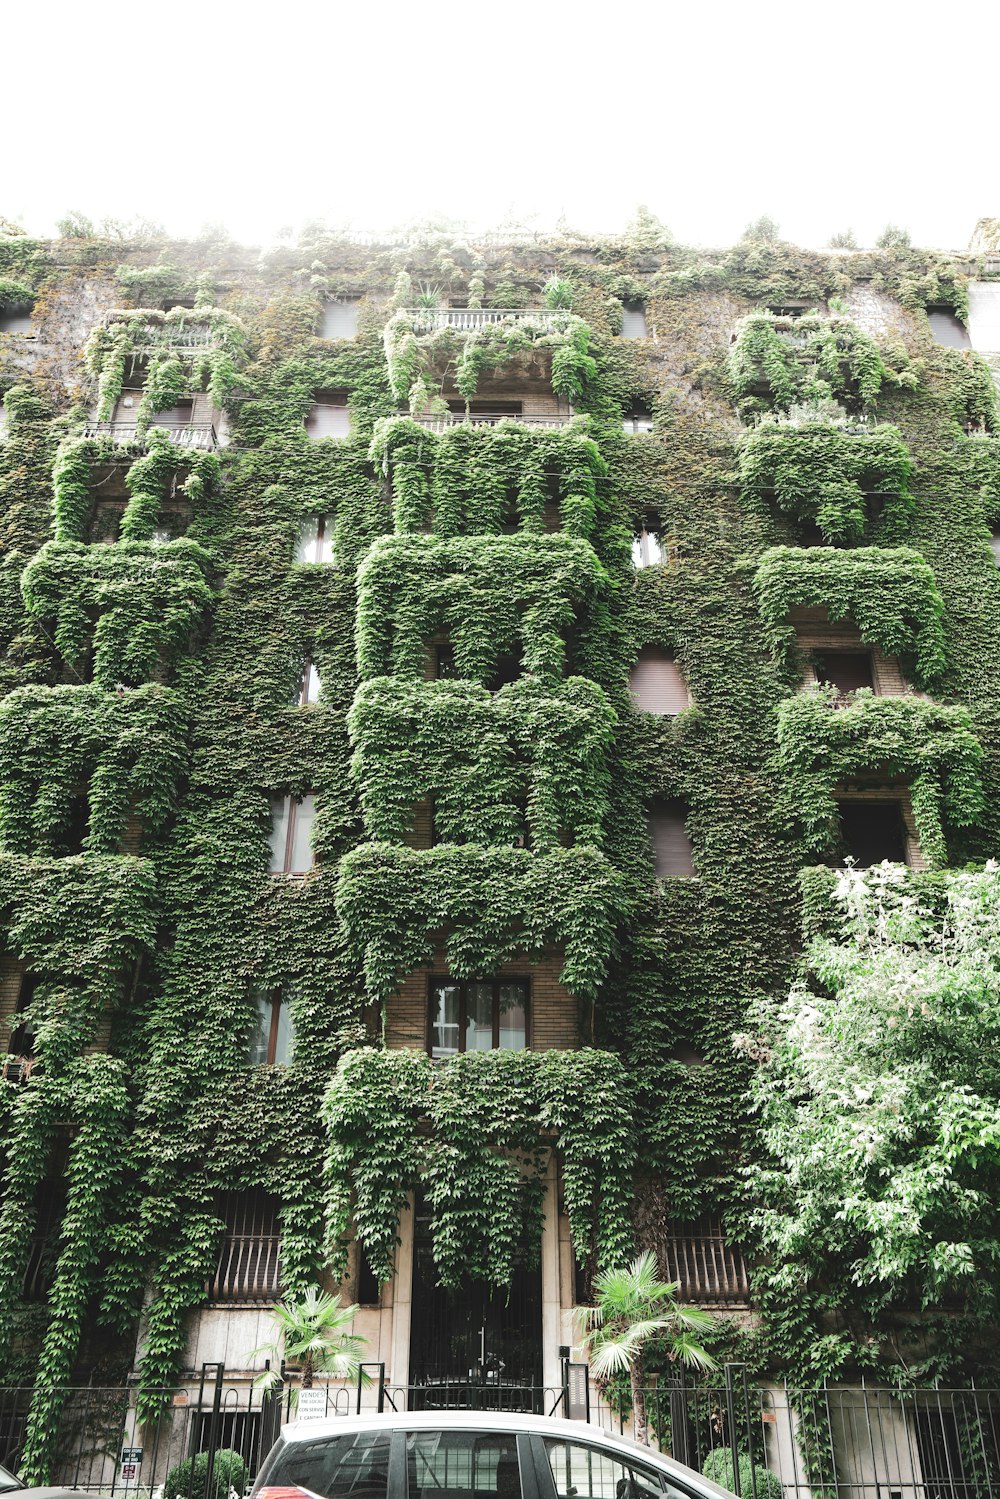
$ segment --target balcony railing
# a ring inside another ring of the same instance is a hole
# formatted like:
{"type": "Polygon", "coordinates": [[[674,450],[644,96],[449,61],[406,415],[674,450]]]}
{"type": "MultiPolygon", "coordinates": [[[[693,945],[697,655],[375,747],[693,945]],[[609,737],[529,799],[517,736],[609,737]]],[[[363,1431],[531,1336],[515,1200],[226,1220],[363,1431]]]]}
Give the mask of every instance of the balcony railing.
{"type": "Polygon", "coordinates": [[[0,1061],[0,1079],[15,1083],[26,1082],[36,1065],[36,1059],[32,1057],[25,1057],[14,1055],[6,1055],[0,1061]]]}
{"type": "Polygon", "coordinates": [[[428,333],[450,328],[465,332],[476,331],[486,326],[503,322],[529,322],[547,331],[557,331],[564,323],[568,313],[542,309],[489,309],[447,308],[425,309],[405,309],[404,315],[411,323],[415,334],[428,333]]]}
{"type": "Polygon", "coordinates": [[[209,324],[201,322],[189,324],[167,324],[163,325],[152,323],[143,325],[133,333],[132,342],[134,347],[147,347],[185,349],[199,348],[211,345],[216,341],[215,333],[209,324]]]}
{"type": "Polygon", "coordinates": [[[749,1278],[742,1254],[727,1244],[718,1226],[711,1224],[681,1225],[667,1237],[663,1250],[663,1268],[666,1279],[679,1282],[678,1299],[708,1306],[747,1305],[749,1300],[749,1278]]]}
{"type": "MultiPolygon", "coordinates": [[[[149,425],[165,431],[173,444],[179,447],[203,451],[214,451],[218,445],[217,435],[213,424],[209,422],[199,423],[157,422],[153,421],[149,425]]],[[[146,440],[145,432],[140,433],[136,423],[110,422],[90,423],[84,430],[84,436],[90,438],[110,438],[113,442],[125,444],[132,443],[144,444],[146,440]]]]}
{"type": "Polygon", "coordinates": [[[574,420],[573,413],[536,415],[505,412],[477,412],[469,414],[449,412],[416,416],[412,419],[421,426],[437,433],[456,426],[485,426],[492,427],[503,421],[512,421],[548,429],[564,427],[574,420]]]}
{"type": "Polygon", "coordinates": [[[242,1235],[227,1234],[221,1243],[215,1273],[207,1285],[208,1301],[232,1304],[256,1305],[274,1303],[280,1295],[280,1236],[274,1232],[242,1235]]]}

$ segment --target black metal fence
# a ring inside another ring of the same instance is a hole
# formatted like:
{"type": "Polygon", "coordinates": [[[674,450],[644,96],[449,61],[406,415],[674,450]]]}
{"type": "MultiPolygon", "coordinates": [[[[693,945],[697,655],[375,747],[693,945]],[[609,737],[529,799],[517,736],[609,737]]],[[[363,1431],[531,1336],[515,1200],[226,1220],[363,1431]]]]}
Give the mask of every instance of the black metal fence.
{"type": "MultiPolygon", "coordinates": [[[[812,1389],[750,1383],[741,1365],[728,1365],[712,1384],[661,1381],[646,1393],[651,1436],[659,1448],[747,1499],[1000,1499],[1000,1391],[970,1388],[900,1391],[863,1385],[812,1389]]],[[[206,1365],[188,1385],[161,1393],[157,1414],[143,1421],[134,1387],[66,1389],[51,1481],[123,1499],[155,1499],[176,1465],[204,1453],[190,1499],[225,1493],[230,1476],[236,1488],[248,1486],[284,1423],[299,1416],[345,1416],[356,1411],[473,1410],[495,1413],[526,1411],[575,1419],[581,1426],[632,1434],[631,1410],[613,1405],[590,1383],[585,1366],[563,1362],[560,1385],[540,1387],[498,1383],[395,1385],[386,1382],[384,1365],[368,1365],[359,1385],[322,1384],[302,1400],[288,1383],[271,1396],[255,1389],[249,1377],[228,1377],[221,1365],[206,1365]],[[219,1454],[237,1452],[240,1464],[219,1454]]],[[[32,1396],[31,1388],[0,1386],[0,1465],[17,1470],[32,1396]]]]}

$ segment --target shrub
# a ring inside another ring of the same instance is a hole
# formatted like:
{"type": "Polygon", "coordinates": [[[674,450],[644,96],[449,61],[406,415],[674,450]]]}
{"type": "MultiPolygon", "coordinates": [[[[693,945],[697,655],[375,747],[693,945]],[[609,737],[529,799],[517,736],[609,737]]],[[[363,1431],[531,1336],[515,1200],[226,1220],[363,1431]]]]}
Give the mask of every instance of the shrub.
{"type": "MultiPolygon", "coordinates": [[[[756,1464],[752,1465],[748,1454],[739,1453],[737,1459],[740,1484],[740,1493],[744,1496],[752,1496],[756,1487],[757,1499],[783,1499],[783,1486],[778,1476],[756,1464]]],[[[733,1481],[732,1450],[727,1447],[720,1447],[710,1452],[705,1459],[702,1468],[703,1475],[726,1489],[731,1490],[733,1481]]]]}
{"type": "Polygon", "coordinates": [[[163,1490],[163,1499],[228,1499],[230,1489],[241,1495],[247,1484],[247,1467],[240,1454],[231,1449],[221,1449],[216,1453],[212,1474],[211,1490],[208,1489],[209,1454],[204,1452],[180,1462],[168,1473],[163,1490]]]}

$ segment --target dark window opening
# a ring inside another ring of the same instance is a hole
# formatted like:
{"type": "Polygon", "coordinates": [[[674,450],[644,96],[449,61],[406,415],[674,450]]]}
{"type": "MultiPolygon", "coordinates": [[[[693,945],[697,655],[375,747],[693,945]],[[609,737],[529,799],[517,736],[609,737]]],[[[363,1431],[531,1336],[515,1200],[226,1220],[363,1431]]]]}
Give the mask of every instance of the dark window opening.
{"type": "Polygon", "coordinates": [[[428,1048],[433,1058],[446,1058],[465,1051],[520,1050],[528,1046],[529,985],[526,980],[497,978],[480,981],[461,981],[436,975],[429,982],[429,1025],[428,1048]]]}
{"type": "Polygon", "coordinates": [[[255,1009],[249,1040],[248,1057],[249,1065],[285,1065],[291,1060],[294,1048],[294,1032],[291,1013],[290,995],[284,990],[265,991],[255,990],[253,994],[255,1009]]]}
{"type": "MultiPolygon", "coordinates": [[[[30,1021],[22,1020],[14,1029],[10,1037],[7,1051],[9,1055],[30,1059],[34,1057],[35,1037],[33,1026],[30,1021]]],[[[15,1012],[15,1016],[23,1016],[32,1004],[39,981],[37,975],[25,973],[21,978],[15,1012]]]]}
{"type": "Polygon", "coordinates": [[[936,342],[947,347],[961,349],[968,349],[972,348],[969,332],[952,308],[946,306],[928,307],[927,314],[931,332],[936,342]]]}
{"type": "Polygon", "coordinates": [[[89,829],[89,802],[87,796],[82,793],[72,797],[69,816],[58,837],[53,852],[58,856],[76,856],[84,853],[84,845],[89,829]]]}
{"type": "Polygon", "coordinates": [[[874,688],[872,655],[868,652],[858,651],[816,651],[814,655],[815,672],[819,681],[834,686],[841,695],[845,696],[863,688],[874,688]]]}
{"type": "Polygon", "coordinates": [[[344,438],[350,436],[350,418],[346,392],[318,390],[313,393],[312,404],[304,420],[305,429],[310,439],[344,438]]]}
{"type": "Polygon", "coordinates": [[[520,658],[512,654],[504,654],[498,659],[489,683],[490,690],[495,693],[502,688],[519,680],[522,674],[520,658]]]}
{"type": "Polygon", "coordinates": [[[458,672],[454,645],[448,643],[434,645],[434,666],[436,679],[443,680],[457,678],[458,672]]]}
{"type": "Polygon", "coordinates": [[[280,1289],[280,1253],[279,1202],[273,1195],[262,1190],[221,1192],[215,1210],[226,1226],[219,1246],[215,1271],[206,1288],[209,1302],[251,1305],[270,1304],[278,1300],[280,1289]]]}
{"type": "Polygon", "coordinates": [[[688,1041],[676,1041],[669,1054],[670,1059],[678,1062],[688,1067],[702,1067],[708,1065],[705,1058],[688,1041]]]}
{"type": "Polygon", "coordinates": [[[621,337],[628,339],[645,339],[648,335],[645,305],[640,302],[632,301],[623,304],[621,337]]]}
{"type": "Polygon", "coordinates": [[[642,648],[630,674],[630,690],[637,709],[662,716],[674,716],[688,707],[690,700],[686,684],[672,652],[655,646],[642,648]]]}
{"type": "Polygon", "coordinates": [[[819,312],[823,310],[814,303],[801,301],[770,305],[766,308],[773,316],[794,319],[800,318],[811,312],[819,312]]]}
{"type": "Polygon", "coordinates": [[[686,827],[688,812],[687,804],[678,799],[652,802],[647,817],[654,858],[654,872],[657,879],[673,876],[692,878],[695,874],[692,845],[686,827]]]}
{"type": "Polygon", "coordinates": [[[365,1306],[379,1305],[381,1288],[363,1246],[358,1245],[358,1267],[356,1293],[356,1299],[359,1304],[365,1306]]]}
{"type": "Polygon", "coordinates": [[[53,1281],[59,1249],[59,1231],[66,1205],[65,1187],[63,1181],[49,1180],[42,1182],[36,1204],[36,1214],[29,1244],[29,1250],[22,1283],[24,1301],[35,1303],[45,1301],[53,1281]]]}
{"type": "Polygon", "coordinates": [[[21,309],[5,311],[0,310],[0,334],[12,334],[27,335],[33,331],[31,312],[21,309]]]}
{"type": "Polygon", "coordinates": [[[906,862],[906,836],[901,805],[898,800],[840,800],[838,804],[840,819],[842,854],[851,857],[859,868],[866,868],[885,860],[902,863],[906,862]]]}

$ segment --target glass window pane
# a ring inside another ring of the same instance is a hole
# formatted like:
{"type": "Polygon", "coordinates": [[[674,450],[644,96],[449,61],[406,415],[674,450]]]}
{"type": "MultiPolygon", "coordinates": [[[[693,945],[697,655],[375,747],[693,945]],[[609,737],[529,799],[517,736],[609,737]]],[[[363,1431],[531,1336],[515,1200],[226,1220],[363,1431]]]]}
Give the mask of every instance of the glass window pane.
{"type": "Polygon", "coordinates": [[[278,1022],[273,1060],[274,1064],[282,1064],[287,1063],[292,1059],[294,1038],[291,1011],[290,996],[286,993],[282,993],[279,1004],[278,1022]]]}
{"type": "Polygon", "coordinates": [[[521,1488],[515,1435],[506,1433],[486,1433],[429,1430],[407,1434],[408,1499],[428,1499],[443,1492],[461,1493],[464,1499],[477,1499],[481,1496],[494,1496],[498,1499],[520,1499],[521,1488]]]}
{"type": "Polygon", "coordinates": [[[295,563],[311,563],[317,561],[318,516],[308,516],[301,522],[298,544],[295,559],[295,563]]]}
{"type": "Polygon", "coordinates": [[[312,1441],[287,1443],[279,1452],[267,1476],[268,1484],[283,1487],[296,1486],[325,1499],[387,1499],[390,1432],[386,1430],[370,1430],[361,1432],[329,1435],[312,1441]]]}
{"type": "Polygon", "coordinates": [[[460,990],[458,984],[434,983],[431,990],[431,1056],[444,1057],[456,1055],[459,1045],[459,1008],[460,990]]]}
{"type": "Polygon", "coordinates": [[[271,855],[270,866],[270,873],[280,873],[285,871],[285,854],[291,805],[291,797],[272,798],[271,803],[272,827],[270,838],[271,855]]]}
{"type": "Polygon", "coordinates": [[[315,797],[311,794],[305,794],[297,801],[294,809],[290,859],[288,872],[295,874],[304,873],[312,867],[314,862],[312,847],[312,830],[315,814],[315,797]]]}
{"type": "Polygon", "coordinates": [[[255,1006],[255,1013],[250,1034],[248,1058],[250,1065],[258,1065],[267,1062],[269,1040],[272,1021],[273,996],[269,992],[254,990],[252,996],[255,1006]]]}
{"type": "MultiPolygon", "coordinates": [[[[639,1467],[597,1447],[553,1438],[545,1438],[544,1443],[557,1493],[561,1499],[644,1499],[658,1499],[664,1491],[664,1482],[655,1470],[639,1467]]],[[[671,1494],[682,1494],[671,1486],[666,1490],[671,1494]]]]}
{"type": "Polygon", "coordinates": [[[306,703],[313,703],[317,701],[320,695],[321,683],[316,665],[310,662],[307,667],[306,676],[306,703]]]}
{"type": "Polygon", "coordinates": [[[468,983],[467,991],[466,1051],[489,1050],[493,1048],[493,985],[489,983],[468,983]]]}
{"type": "Polygon", "coordinates": [[[524,1049],[526,1045],[526,985],[518,983],[512,984],[501,984],[499,988],[499,1048],[515,1050],[524,1049]]]}
{"type": "Polygon", "coordinates": [[[332,516],[325,516],[320,518],[321,526],[321,535],[318,530],[317,548],[315,560],[319,563],[331,563],[333,559],[333,549],[332,551],[334,521],[332,516]]]}

